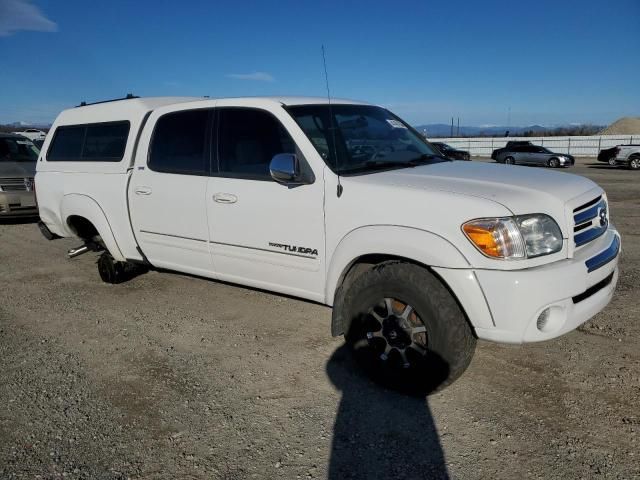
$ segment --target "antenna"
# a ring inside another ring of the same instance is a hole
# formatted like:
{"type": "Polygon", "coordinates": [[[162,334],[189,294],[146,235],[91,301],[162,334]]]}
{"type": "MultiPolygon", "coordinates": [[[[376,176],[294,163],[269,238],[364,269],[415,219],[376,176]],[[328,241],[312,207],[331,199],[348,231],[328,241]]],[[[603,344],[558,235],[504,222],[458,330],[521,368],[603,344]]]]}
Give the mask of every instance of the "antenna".
{"type": "Polygon", "coordinates": [[[332,139],[334,154],[336,164],[336,168],[338,177],[337,179],[338,183],[337,188],[337,198],[341,197],[343,190],[340,179],[338,159],[336,144],[335,128],[334,123],[334,119],[332,109],[331,99],[327,69],[326,62],[325,49],[323,44],[322,47],[322,53],[324,69],[326,87],[328,100],[330,120],[330,127],[332,134],[332,139]]]}

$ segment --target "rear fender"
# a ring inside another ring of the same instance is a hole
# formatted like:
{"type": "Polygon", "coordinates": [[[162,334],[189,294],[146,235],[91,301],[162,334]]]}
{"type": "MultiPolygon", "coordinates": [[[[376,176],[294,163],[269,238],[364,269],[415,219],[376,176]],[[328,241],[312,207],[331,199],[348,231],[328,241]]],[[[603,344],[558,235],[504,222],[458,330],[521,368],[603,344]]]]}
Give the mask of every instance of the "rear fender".
{"type": "Polygon", "coordinates": [[[100,235],[104,244],[115,260],[126,261],[119,247],[107,218],[104,212],[98,203],[92,198],[86,195],[78,194],[68,194],[63,197],[61,208],[63,225],[67,237],[76,235],[66,222],[72,216],[79,216],[85,218],[92,223],[100,235]]]}

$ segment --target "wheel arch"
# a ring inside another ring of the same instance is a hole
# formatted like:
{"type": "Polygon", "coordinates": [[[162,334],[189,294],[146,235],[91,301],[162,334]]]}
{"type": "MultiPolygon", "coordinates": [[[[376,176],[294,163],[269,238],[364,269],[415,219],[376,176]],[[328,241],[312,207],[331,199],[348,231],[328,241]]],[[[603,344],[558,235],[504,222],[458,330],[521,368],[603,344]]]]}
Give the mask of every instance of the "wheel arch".
{"type": "Polygon", "coordinates": [[[63,197],[61,208],[62,218],[69,233],[83,239],[89,239],[96,234],[100,236],[106,248],[116,260],[122,261],[126,260],[119,247],[107,218],[104,212],[98,203],[92,198],[86,195],[80,194],[68,194],[63,197]]]}
{"type": "MultiPolygon", "coordinates": [[[[332,318],[332,335],[336,336],[342,334],[343,324],[342,318],[339,314],[341,293],[360,273],[383,262],[394,260],[415,264],[429,270],[440,279],[445,287],[450,290],[456,301],[460,303],[458,296],[441,276],[432,267],[455,268],[470,268],[470,263],[456,247],[443,237],[434,233],[414,228],[389,225],[379,225],[357,228],[345,236],[334,250],[327,274],[325,293],[325,303],[334,307],[332,318]]],[[[466,317],[466,310],[460,305],[466,317]]]]}
{"type": "Polygon", "coordinates": [[[327,272],[325,291],[325,303],[332,306],[337,288],[343,283],[351,269],[356,265],[365,263],[370,265],[379,263],[383,261],[395,259],[417,264],[428,268],[432,267],[455,268],[470,268],[470,263],[457,247],[440,235],[416,228],[391,225],[377,225],[357,228],[344,236],[333,252],[327,272]]]}

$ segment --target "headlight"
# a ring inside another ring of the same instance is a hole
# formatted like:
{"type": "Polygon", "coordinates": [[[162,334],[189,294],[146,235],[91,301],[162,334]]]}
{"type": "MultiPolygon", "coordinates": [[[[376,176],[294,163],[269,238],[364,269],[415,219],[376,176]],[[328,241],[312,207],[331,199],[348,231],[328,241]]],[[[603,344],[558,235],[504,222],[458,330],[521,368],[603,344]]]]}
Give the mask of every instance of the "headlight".
{"type": "Polygon", "coordinates": [[[547,215],[541,214],[532,214],[512,217],[481,219],[469,221],[462,226],[464,233],[479,251],[488,257],[502,259],[519,259],[536,257],[561,251],[563,241],[560,229],[555,221],[547,215]]]}

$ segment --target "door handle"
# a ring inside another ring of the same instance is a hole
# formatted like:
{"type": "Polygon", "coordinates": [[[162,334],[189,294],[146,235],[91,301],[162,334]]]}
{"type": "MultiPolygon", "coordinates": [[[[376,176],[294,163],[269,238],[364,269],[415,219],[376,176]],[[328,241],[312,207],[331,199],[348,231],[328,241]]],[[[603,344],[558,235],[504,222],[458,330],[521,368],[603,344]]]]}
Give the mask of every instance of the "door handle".
{"type": "Polygon", "coordinates": [[[149,195],[153,192],[152,191],[151,187],[141,186],[137,186],[134,188],[134,192],[139,195],[149,195]]]}
{"type": "Polygon", "coordinates": [[[236,203],[237,201],[237,196],[227,193],[215,193],[217,194],[213,195],[213,200],[218,203],[229,204],[236,203]]]}

